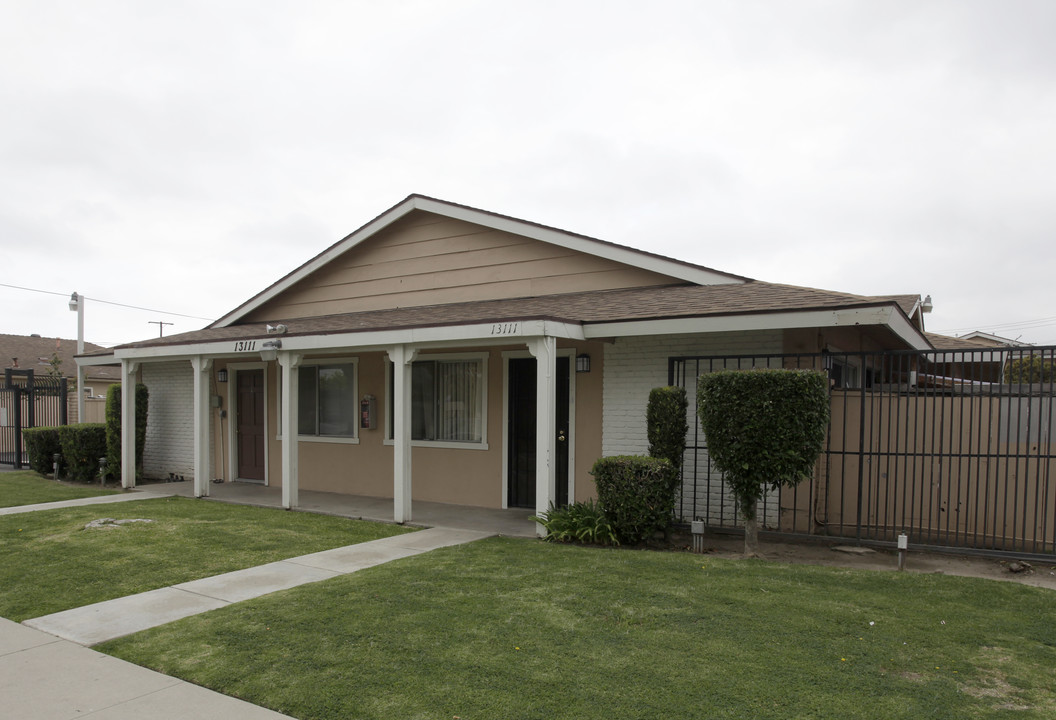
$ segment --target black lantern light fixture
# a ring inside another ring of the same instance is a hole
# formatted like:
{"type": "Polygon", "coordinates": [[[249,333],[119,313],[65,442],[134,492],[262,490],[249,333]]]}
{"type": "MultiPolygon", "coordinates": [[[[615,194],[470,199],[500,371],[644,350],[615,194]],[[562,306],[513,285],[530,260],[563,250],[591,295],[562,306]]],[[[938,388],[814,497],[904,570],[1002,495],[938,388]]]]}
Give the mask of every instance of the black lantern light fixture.
{"type": "Polygon", "coordinates": [[[582,353],[575,357],[575,367],[577,373],[589,373],[591,366],[591,359],[589,355],[585,353],[582,353]]]}
{"type": "Polygon", "coordinates": [[[217,374],[217,379],[218,383],[228,383],[228,372],[226,368],[219,370],[217,374]]]}

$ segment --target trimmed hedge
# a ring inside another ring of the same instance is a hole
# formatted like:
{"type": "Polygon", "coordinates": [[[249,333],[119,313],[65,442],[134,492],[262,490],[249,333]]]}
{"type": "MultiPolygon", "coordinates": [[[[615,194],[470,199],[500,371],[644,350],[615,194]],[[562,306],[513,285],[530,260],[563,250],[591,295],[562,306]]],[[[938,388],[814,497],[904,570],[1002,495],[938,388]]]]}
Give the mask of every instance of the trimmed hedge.
{"type": "Polygon", "coordinates": [[[681,468],[688,430],[687,412],[688,408],[688,401],[685,389],[677,386],[667,386],[651,389],[647,407],[647,430],[649,446],[648,451],[650,456],[668,459],[677,470],[681,468]]]}
{"type": "MultiPolygon", "coordinates": [[[[116,384],[110,386],[107,393],[105,411],[106,445],[106,455],[108,459],[108,471],[114,478],[121,478],[122,472],[121,446],[122,400],[122,385],[116,384]]],[[[146,435],[149,393],[145,385],[138,383],[135,387],[135,406],[136,470],[135,474],[138,479],[142,475],[143,457],[146,435]]]]}
{"type": "Polygon", "coordinates": [[[53,471],[53,457],[55,453],[61,453],[61,444],[59,436],[59,427],[38,427],[23,429],[22,435],[29,458],[29,464],[31,469],[43,475],[47,475],[53,471]]]}
{"type": "Polygon", "coordinates": [[[752,519],[755,505],[767,488],[776,489],[780,486],[792,486],[811,475],[815,461],[823,448],[829,419],[828,379],[825,373],[809,370],[761,369],[720,371],[703,375],[698,379],[698,413],[707,444],[709,455],[737,497],[745,519],[752,519]]]}
{"type": "Polygon", "coordinates": [[[66,465],[66,472],[69,478],[76,481],[89,482],[98,479],[99,459],[107,455],[106,426],[102,423],[84,423],[80,424],[64,426],[57,428],[63,456],[66,465]]]}
{"type": "Polygon", "coordinates": [[[676,472],[668,459],[637,456],[602,457],[594,463],[591,473],[595,479],[599,502],[620,543],[635,544],[651,537],[655,533],[666,528],[670,521],[674,505],[674,483],[671,478],[676,472]]]}

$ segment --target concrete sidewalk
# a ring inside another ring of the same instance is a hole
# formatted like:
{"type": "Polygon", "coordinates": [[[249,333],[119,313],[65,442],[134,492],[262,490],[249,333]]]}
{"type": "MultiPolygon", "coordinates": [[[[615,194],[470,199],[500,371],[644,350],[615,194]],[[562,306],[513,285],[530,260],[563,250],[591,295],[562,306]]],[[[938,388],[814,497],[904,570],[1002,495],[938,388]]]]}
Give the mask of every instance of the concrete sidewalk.
{"type": "Polygon", "coordinates": [[[183,720],[187,718],[223,718],[227,720],[280,720],[288,716],[206,689],[100,653],[40,631],[0,618],[0,700],[4,717],[40,720],[67,720],[90,717],[94,720],[183,720]]]}
{"type": "Polygon", "coordinates": [[[83,645],[91,645],[273,592],[342,575],[397,559],[452,545],[460,544],[488,537],[489,533],[451,528],[432,528],[415,532],[314,553],[68,610],[24,621],[25,625],[83,645]]]}
{"type": "Polygon", "coordinates": [[[38,511],[132,501],[174,496],[178,493],[169,491],[157,490],[137,491],[121,494],[102,495],[79,499],[58,501],[37,504],[5,507],[0,507],[0,516],[28,513],[38,511]]]}

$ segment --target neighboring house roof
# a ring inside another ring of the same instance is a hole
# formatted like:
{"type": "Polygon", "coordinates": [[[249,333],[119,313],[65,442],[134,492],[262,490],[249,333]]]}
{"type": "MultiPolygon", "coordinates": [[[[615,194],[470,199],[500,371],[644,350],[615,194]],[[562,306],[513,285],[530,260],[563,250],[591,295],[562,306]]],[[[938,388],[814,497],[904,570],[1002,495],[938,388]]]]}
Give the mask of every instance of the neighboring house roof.
{"type": "Polygon", "coordinates": [[[925,336],[935,349],[940,350],[956,350],[979,349],[982,344],[961,338],[926,332],[925,336]]]}
{"type": "MultiPolygon", "coordinates": [[[[36,335],[27,336],[7,334],[0,334],[0,362],[6,368],[33,369],[35,374],[44,375],[50,371],[52,357],[57,354],[61,373],[68,378],[75,378],[77,374],[77,364],[74,359],[77,352],[77,341],[68,339],[47,338],[36,335]]],[[[86,372],[86,378],[119,381],[120,371],[112,367],[98,366],[86,372]]],[[[106,348],[86,342],[83,347],[86,353],[106,352],[106,348]]]]}
{"type": "Polygon", "coordinates": [[[960,337],[960,339],[974,342],[976,347],[981,346],[1010,347],[1027,347],[1031,344],[979,331],[974,331],[960,337]]]}
{"type": "Polygon", "coordinates": [[[213,323],[208,327],[224,327],[231,325],[338,257],[416,210],[463,221],[541,241],[669,276],[672,280],[704,285],[748,282],[747,278],[659,255],[536,223],[412,193],[404,200],[361,227],[213,323]]]}
{"type": "MultiPolygon", "coordinates": [[[[371,311],[297,319],[273,319],[287,326],[286,336],[318,335],[540,319],[587,326],[591,325],[696,318],[875,308],[896,306],[902,313],[902,305],[889,299],[756,281],[733,285],[683,285],[598,291],[371,311]]],[[[255,322],[250,324],[216,327],[123,345],[116,349],[156,347],[269,337],[263,323],[255,322]]]]}

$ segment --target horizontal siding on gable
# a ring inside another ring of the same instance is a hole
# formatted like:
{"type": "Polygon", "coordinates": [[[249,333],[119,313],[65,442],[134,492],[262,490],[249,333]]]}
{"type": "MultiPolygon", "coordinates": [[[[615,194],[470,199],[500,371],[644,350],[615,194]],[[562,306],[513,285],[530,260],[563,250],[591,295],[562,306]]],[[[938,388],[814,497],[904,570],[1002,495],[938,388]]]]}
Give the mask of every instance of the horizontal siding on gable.
{"type": "Polygon", "coordinates": [[[452,219],[416,212],[361,243],[245,318],[251,321],[304,317],[371,310],[620,288],[671,284],[671,277],[562,247],[452,219]]]}

